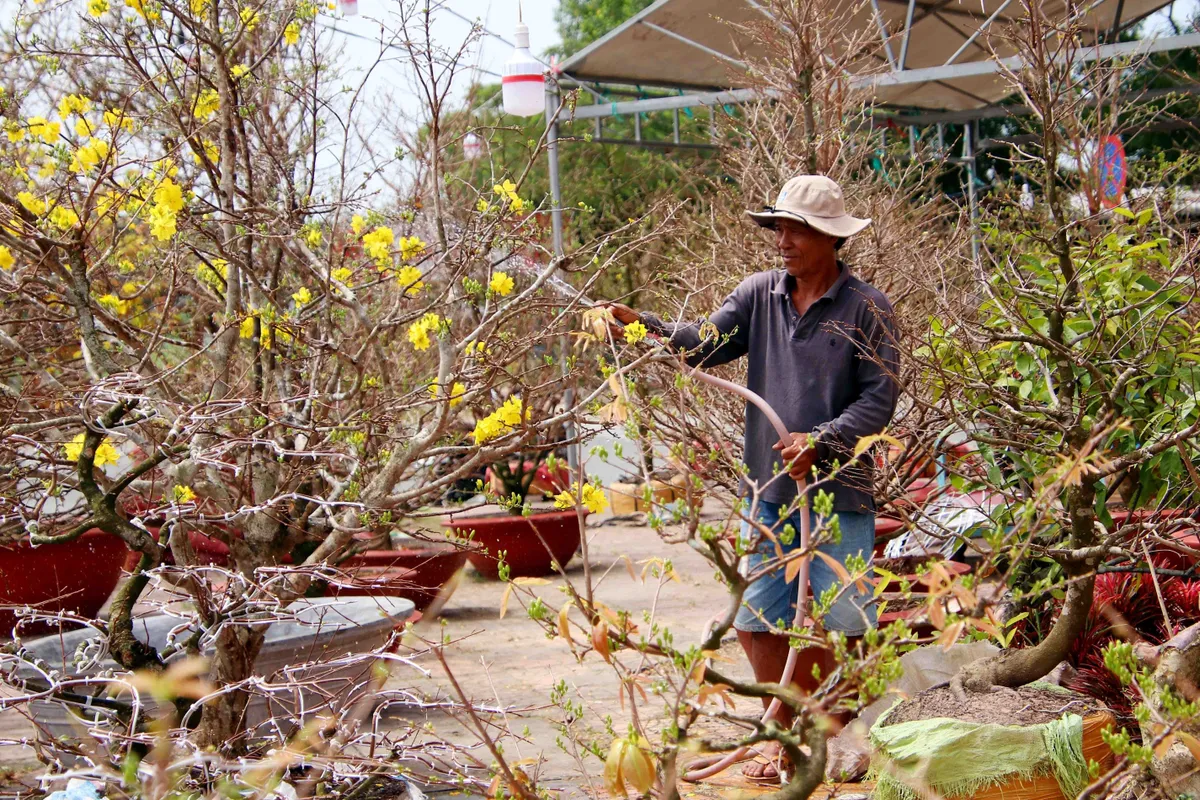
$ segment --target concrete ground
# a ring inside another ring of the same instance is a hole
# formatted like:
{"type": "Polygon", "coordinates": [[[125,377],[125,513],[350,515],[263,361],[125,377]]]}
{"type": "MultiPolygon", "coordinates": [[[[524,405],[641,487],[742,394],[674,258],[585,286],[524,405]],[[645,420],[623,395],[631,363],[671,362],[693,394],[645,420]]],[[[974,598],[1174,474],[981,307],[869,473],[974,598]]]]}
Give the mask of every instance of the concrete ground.
{"type": "MultiPolygon", "coordinates": [[[[553,688],[561,679],[585,711],[575,727],[597,734],[605,744],[605,717],[611,715],[614,728],[622,733],[629,719],[618,698],[619,683],[612,668],[593,652],[579,664],[561,638],[551,639],[513,601],[504,619],[498,618],[504,584],[482,579],[469,570],[437,619],[421,627],[425,636],[446,635],[456,643],[447,650],[448,664],[463,691],[476,703],[506,710],[489,721],[523,736],[507,740],[505,757],[523,762],[544,786],[570,797],[603,795],[603,763],[591,756],[581,764],[555,744],[564,711],[550,702],[553,688]]],[[[589,552],[593,574],[604,574],[596,597],[615,609],[629,609],[640,624],[642,609],[656,608],[656,619],[673,632],[677,645],[698,641],[706,621],[728,601],[705,559],[684,544],[668,544],[646,526],[601,516],[589,521],[589,552]],[[669,582],[655,599],[657,582],[630,576],[624,556],[640,571],[645,558],[671,558],[680,582],[669,582]]],[[[426,655],[419,662],[432,673],[429,677],[398,666],[385,687],[415,689],[434,699],[450,697],[449,681],[436,661],[426,655]]],[[[458,723],[439,714],[419,719],[409,714],[385,717],[398,730],[432,721],[438,736],[460,744],[475,740],[458,723]]],[[[695,787],[689,797],[743,797],[754,791],[737,777],[736,773],[711,785],[695,787]]],[[[29,750],[11,746],[0,749],[0,764],[19,773],[37,767],[29,750]]],[[[10,740],[31,733],[30,725],[13,710],[0,712],[0,739],[10,740]]],[[[535,589],[554,613],[563,603],[560,577],[535,589]]],[[[653,697],[638,710],[649,727],[659,729],[661,705],[653,697]]],[[[721,648],[736,660],[725,667],[737,675],[748,675],[748,666],[734,643],[721,648]]],[[[567,569],[570,579],[582,582],[584,565],[577,556],[567,569]]],[[[13,795],[12,783],[6,793],[0,771],[0,798],[13,795]]],[[[473,753],[485,764],[493,759],[480,748],[473,753]]],[[[845,792],[862,791],[848,785],[845,792]]]]}

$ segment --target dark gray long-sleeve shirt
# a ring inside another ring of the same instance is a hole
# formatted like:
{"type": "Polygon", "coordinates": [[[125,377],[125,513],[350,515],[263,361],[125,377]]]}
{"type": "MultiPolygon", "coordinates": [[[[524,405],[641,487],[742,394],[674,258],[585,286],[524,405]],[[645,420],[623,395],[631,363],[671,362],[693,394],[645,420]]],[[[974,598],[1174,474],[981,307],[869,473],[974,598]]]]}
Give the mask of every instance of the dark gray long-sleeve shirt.
{"type": "MultiPolygon", "coordinates": [[[[871,463],[866,457],[853,461],[853,451],[860,438],[884,431],[894,412],[898,394],[896,379],[898,361],[891,305],[882,292],[853,276],[845,265],[839,264],[840,274],[833,286],[800,317],[789,295],[795,281],[782,268],[748,276],[707,320],[721,335],[701,337],[702,323],[668,324],[651,314],[642,314],[648,329],[670,337],[671,346],[693,352],[686,360],[693,366],[715,366],[748,356],[747,387],[767,400],[791,432],[815,433],[819,472],[828,471],[835,461],[845,465],[823,488],[833,493],[835,511],[874,511],[871,463]]],[[[760,499],[787,504],[796,497],[795,483],[782,471],[782,460],[773,447],[780,439],[764,414],[747,402],[744,456],[748,479],[761,488],[760,499]]]]}

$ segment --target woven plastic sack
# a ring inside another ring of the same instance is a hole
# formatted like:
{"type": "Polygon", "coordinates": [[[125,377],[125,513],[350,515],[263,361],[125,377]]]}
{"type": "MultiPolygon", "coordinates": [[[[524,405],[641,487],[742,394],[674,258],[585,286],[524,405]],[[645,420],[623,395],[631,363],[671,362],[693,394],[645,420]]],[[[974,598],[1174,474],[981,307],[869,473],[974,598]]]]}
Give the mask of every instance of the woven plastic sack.
{"type": "Polygon", "coordinates": [[[884,714],[870,730],[870,740],[873,748],[872,769],[876,800],[916,800],[930,792],[946,798],[969,797],[995,786],[1015,780],[1026,780],[1045,775],[1053,775],[1065,797],[1075,798],[1088,783],[1088,769],[1083,753],[1083,719],[1077,714],[1068,714],[1055,721],[1034,725],[1013,726],[965,722],[948,718],[937,718],[886,725],[888,714],[884,714]]]}

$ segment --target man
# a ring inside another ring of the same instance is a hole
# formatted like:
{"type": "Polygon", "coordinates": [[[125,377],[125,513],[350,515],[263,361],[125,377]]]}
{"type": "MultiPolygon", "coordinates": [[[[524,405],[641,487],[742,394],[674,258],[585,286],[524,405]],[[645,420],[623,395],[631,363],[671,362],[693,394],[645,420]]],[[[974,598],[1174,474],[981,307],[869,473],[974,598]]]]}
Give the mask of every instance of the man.
{"type": "MultiPolygon", "coordinates": [[[[699,323],[669,325],[654,316],[611,303],[612,315],[623,325],[641,320],[650,330],[669,337],[672,346],[690,351],[688,364],[711,367],[745,356],[748,360],[748,387],[766,400],[791,431],[790,442],[781,440],[759,409],[747,403],[744,458],[748,471],[743,491],[758,487],[757,519],[777,532],[788,522],[797,533],[789,550],[799,545],[800,510],[780,521],[796,497],[795,481],[829,474],[836,463],[842,466],[821,487],[832,493],[841,539],[820,548],[839,562],[857,553],[870,560],[874,542],[874,508],[870,461],[852,457],[858,439],[883,431],[894,413],[898,392],[895,380],[897,361],[891,305],[880,291],[853,276],[835,254],[847,238],[864,230],[871,222],[846,214],[841,187],[825,176],[801,175],[786,182],[774,206],[748,215],[761,226],[772,229],[784,266],[747,277],[708,320],[721,336],[702,339],[699,323]]],[[[759,681],[779,682],[789,650],[788,639],[775,631],[792,623],[797,602],[797,582],[787,583],[783,569],[777,569],[749,585],[733,627],[759,681]]],[[[841,585],[835,573],[821,558],[811,560],[809,597],[820,597],[831,585],[845,590],[821,621],[825,629],[859,637],[876,622],[870,595],[841,585]]],[[[810,648],[802,653],[793,678],[802,691],[811,692],[820,684],[811,674],[816,663],[825,677],[832,664],[827,652],[810,648]]],[[[745,775],[756,778],[776,778],[775,749],[763,749],[767,759],[744,766],[745,775]]],[[[764,541],[746,560],[750,572],[775,557],[773,545],[764,541]]],[[[742,523],[743,542],[751,538],[751,525],[742,523]]],[[[777,722],[790,726],[791,713],[782,713],[777,722]]],[[[810,518],[816,531],[818,522],[814,512],[810,518]]]]}

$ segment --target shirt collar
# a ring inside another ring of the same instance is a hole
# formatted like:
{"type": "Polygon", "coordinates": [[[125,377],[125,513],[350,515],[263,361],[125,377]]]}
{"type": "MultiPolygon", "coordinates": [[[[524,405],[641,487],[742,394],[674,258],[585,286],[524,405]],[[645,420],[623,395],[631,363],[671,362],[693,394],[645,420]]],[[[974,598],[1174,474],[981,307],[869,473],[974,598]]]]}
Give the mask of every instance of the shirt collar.
{"type": "MultiPolygon", "coordinates": [[[[819,300],[836,298],[842,288],[848,281],[851,275],[849,267],[843,262],[838,260],[839,273],[834,283],[819,300]]],[[[784,269],[782,269],[771,293],[778,295],[790,295],[795,279],[784,269]]]]}

